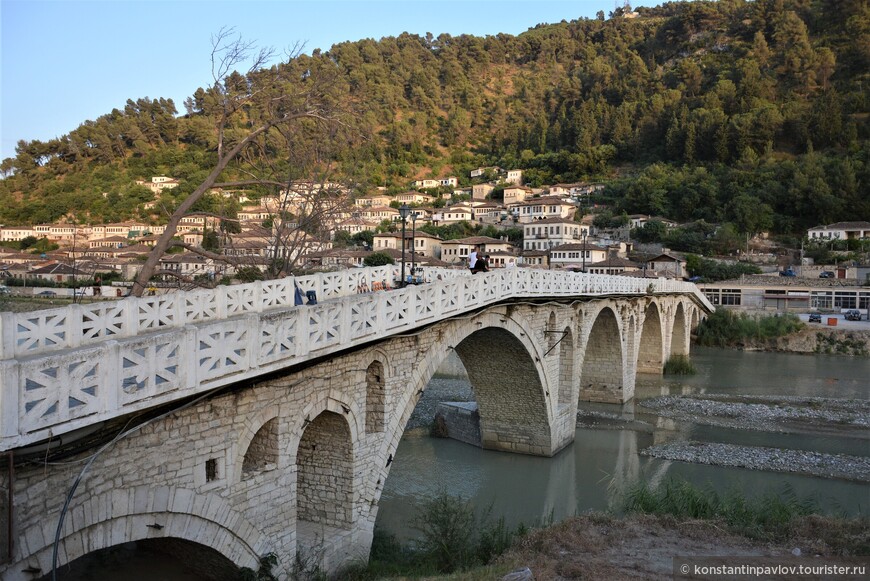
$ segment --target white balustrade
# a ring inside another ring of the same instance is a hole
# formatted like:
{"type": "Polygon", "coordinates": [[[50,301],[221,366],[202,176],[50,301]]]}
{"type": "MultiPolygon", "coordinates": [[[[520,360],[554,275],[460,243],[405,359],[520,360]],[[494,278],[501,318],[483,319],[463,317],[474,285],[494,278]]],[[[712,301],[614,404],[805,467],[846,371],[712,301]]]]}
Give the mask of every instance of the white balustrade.
{"type": "Polygon", "coordinates": [[[163,295],[81,305],[29,313],[0,313],[0,449],[7,450],[79,428],[92,423],[162,404],[238,381],[278,370],[337,349],[363,344],[507,299],[604,295],[645,295],[651,293],[687,293],[710,312],[714,308],[692,283],[516,268],[471,275],[467,270],[426,268],[423,275],[427,283],[384,292],[370,292],[375,282],[391,286],[399,274],[396,266],[341,271],[188,292],[171,292],[163,295]],[[304,294],[313,290],[319,303],[295,305],[296,287],[304,294]]]}

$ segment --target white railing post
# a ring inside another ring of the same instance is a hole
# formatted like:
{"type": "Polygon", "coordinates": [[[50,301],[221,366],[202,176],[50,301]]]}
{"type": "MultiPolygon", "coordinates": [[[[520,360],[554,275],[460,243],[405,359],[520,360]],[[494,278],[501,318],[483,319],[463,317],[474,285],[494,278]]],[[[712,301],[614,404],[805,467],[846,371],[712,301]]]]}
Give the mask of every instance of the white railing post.
{"type": "Polygon", "coordinates": [[[254,311],[258,313],[263,312],[262,298],[263,282],[258,280],[251,283],[253,290],[254,311]]]}
{"type": "Polygon", "coordinates": [[[135,297],[131,296],[123,299],[124,303],[124,308],[122,316],[124,332],[121,334],[125,337],[135,337],[138,333],[138,319],[139,303],[142,299],[139,297],[135,297]]]}
{"type": "Polygon", "coordinates": [[[120,377],[120,348],[119,343],[115,340],[110,340],[105,343],[105,347],[100,364],[100,369],[102,393],[100,396],[102,399],[102,410],[109,412],[119,409],[120,394],[118,393],[123,387],[120,377]]]}
{"type": "Polygon", "coordinates": [[[80,347],[82,343],[82,306],[78,304],[67,305],[65,322],[66,328],[66,346],[70,348],[80,347]]]}
{"type": "Polygon", "coordinates": [[[19,407],[20,403],[19,399],[20,395],[19,363],[13,359],[0,361],[0,437],[4,438],[17,436],[19,432],[20,411],[19,407]]]}
{"type": "Polygon", "coordinates": [[[15,349],[17,324],[16,320],[17,314],[10,312],[2,312],[0,315],[0,359],[12,359],[15,355],[15,349]]]}

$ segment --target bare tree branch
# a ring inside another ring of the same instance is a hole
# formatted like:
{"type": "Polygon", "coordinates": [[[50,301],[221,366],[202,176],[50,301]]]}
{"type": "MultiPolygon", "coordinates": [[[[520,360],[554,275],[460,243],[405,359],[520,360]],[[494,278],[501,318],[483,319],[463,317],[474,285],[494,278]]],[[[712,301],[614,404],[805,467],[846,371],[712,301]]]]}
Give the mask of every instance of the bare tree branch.
{"type": "MultiPolygon", "coordinates": [[[[338,71],[329,59],[319,59],[317,71],[305,70],[300,74],[297,60],[301,45],[294,46],[286,62],[266,69],[265,65],[274,55],[273,49],[262,49],[256,53],[253,43],[243,41],[233,28],[222,28],[212,39],[211,57],[213,85],[206,94],[202,114],[211,116],[215,124],[217,161],[207,176],[188,197],[175,208],[168,220],[166,227],[136,278],[131,294],[141,296],[151,278],[156,275],[160,258],[172,244],[180,221],[204,194],[217,185],[221,187],[255,185],[283,188],[287,199],[293,182],[286,174],[293,165],[292,152],[283,166],[276,166],[272,160],[275,155],[274,148],[293,149],[295,130],[287,129],[299,125],[303,135],[343,125],[341,103],[331,94],[338,71]],[[232,170],[247,175],[252,179],[217,182],[233,161],[239,162],[232,170]],[[246,75],[235,72],[237,66],[254,54],[246,75]],[[274,133],[279,139],[270,144],[270,134],[274,133]],[[265,171],[257,175],[258,168],[265,171]]],[[[278,222],[284,225],[289,213],[282,211],[278,222]]],[[[286,252],[284,243],[275,243],[274,247],[286,252]]],[[[304,230],[293,235],[298,243],[304,230]]],[[[335,138],[334,130],[325,137],[335,138]]],[[[306,220],[316,219],[317,212],[306,220]]],[[[322,161],[315,156],[314,162],[322,161]]]]}

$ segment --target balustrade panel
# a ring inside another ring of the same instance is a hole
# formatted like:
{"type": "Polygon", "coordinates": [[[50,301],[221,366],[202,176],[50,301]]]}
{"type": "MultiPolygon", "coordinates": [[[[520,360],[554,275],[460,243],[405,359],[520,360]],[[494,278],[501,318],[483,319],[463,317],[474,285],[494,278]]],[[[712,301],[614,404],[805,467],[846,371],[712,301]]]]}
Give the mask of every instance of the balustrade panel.
{"type": "Polygon", "coordinates": [[[249,334],[251,330],[248,326],[237,322],[215,323],[199,328],[196,335],[197,345],[194,352],[197,359],[197,378],[202,382],[239,372],[247,369],[249,362],[249,334]]]}
{"type": "Polygon", "coordinates": [[[220,317],[218,293],[213,290],[201,290],[182,294],[181,299],[183,301],[184,319],[186,324],[215,320],[220,317]]]}
{"type": "Polygon", "coordinates": [[[350,338],[352,341],[371,336],[377,333],[378,329],[377,322],[377,295],[370,294],[359,297],[360,298],[349,303],[350,315],[350,338]]]}
{"type": "Polygon", "coordinates": [[[106,355],[101,348],[93,348],[64,355],[25,361],[20,364],[19,431],[25,433],[101,412],[103,391],[116,388],[116,386],[101,385],[102,376],[101,367],[106,361],[106,355]]]}
{"type": "Polygon", "coordinates": [[[14,351],[16,356],[27,355],[45,350],[58,349],[68,346],[69,338],[68,334],[69,318],[71,314],[68,309],[52,309],[50,310],[18,314],[15,318],[15,327],[14,331],[15,339],[14,351]]]}
{"type": "Polygon", "coordinates": [[[121,389],[117,399],[121,406],[135,403],[141,400],[168,393],[184,387],[181,371],[182,361],[182,347],[180,343],[181,335],[177,333],[169,333],[142,340],[127,341],[119,345],[118,358],[118,383],[107,386],[112,389],[121,389]]]}
{"type": "Polygon", "coordinates": [[[307,312],[308,322],[308,348],[310,352],[340,344],[343,309],[341,303],[323,303],[308,308],[307,312]]]}

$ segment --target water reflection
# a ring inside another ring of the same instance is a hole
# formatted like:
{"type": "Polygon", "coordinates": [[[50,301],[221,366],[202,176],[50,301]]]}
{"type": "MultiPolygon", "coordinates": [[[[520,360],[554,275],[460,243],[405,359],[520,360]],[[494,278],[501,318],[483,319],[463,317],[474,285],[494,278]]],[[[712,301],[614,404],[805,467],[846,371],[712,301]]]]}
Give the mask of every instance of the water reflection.
{"type": "MultiPolygon", "coordinates": [[[[577,429],[575,442],[550,459],[483,450],[454,441],[415,436],[402,439],[380,501],[378,525],[404,539],[415,535],[410,524],[421,504],[442,490],[469,499],[480,511],[491,505],[493,516],[504,516],[509,525],[532,524],[561,519],[588,510],[606,510],[614,507],[622,486],[640,479],[656,485],[667,477],[677,477],[724,492],[734,488],[749,496],[787,488],[800,496],[814,496],[826,511],[853,515],[865,513],[870,497],[870,487],[864,484],[794,475],[666,461],[642,456],[638,453],[648,446],[666,441],[690,439],[862,455],[870,454],[866,438],[822,437],[806,434],[770,434],[699,425],[658,417],[631,403],[624,406],[584,404],[584,408],[648,422],[650,431],[622,429],[577,429]]],[[[870,362],[862,359],[768,353],[751,353],[706,349],[692,355],[699,374],[676,381],[657,377],[638,385],[638,399],[670,394],[720,393],[868,398],[870,362]]],[[[448,389],[457,393],[469,390],[465,379],[439,379],[441,387],[454,382],[448,389]]]]}

